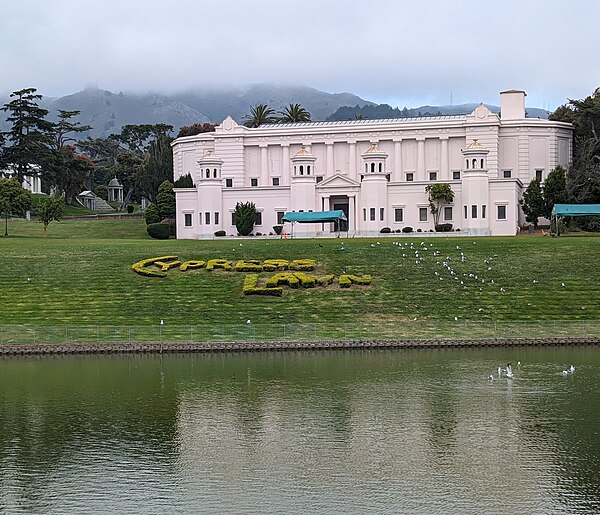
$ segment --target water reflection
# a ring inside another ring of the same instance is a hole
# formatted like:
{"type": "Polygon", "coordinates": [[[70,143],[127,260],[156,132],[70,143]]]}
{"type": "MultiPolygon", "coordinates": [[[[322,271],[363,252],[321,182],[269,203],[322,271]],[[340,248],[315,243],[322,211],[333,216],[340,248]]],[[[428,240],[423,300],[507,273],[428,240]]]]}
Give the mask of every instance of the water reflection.
{"type": "Polygon", "coordinates": [[[159,511],[261,512],[462,513],[595,513],[600,511],[600,448],[597,385],[600,378],[600,349],[584,347],[539,349],[372,351],[212,355],[79,357],[7,359],[0,362],[0,510],[36,512],[159,511]],[[515,380],[485,378],[501,364],[519,361],[524,365],[515,371],[515,380]],[[578,365],[576,375],[562,377],[564,365],[573,362],[578,365]]]}

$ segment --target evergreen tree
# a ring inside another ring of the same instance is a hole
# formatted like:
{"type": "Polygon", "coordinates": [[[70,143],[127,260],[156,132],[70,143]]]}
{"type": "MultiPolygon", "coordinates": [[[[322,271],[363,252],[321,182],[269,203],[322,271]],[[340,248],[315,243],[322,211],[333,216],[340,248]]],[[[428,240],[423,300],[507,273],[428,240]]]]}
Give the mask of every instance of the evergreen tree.
{"type": "Polygon", "coordinates": [[[195,188],[196,186],[193,181],[192,177],[190,173],[189,173],[179,177],[174,183],[174,188],[195,188]]]}
{"type": "Polygon", "coordinates": [[[243,236],[249,235],[252,231],[256,220],[257,212],[255,204],[251,202],[242,203],[238,202],[235,209],[235,223],[238,233],[243,236]]]}
{"type": "Polygon", "coordinates": [[[175,194],[173,190],[173,185],[170,181],[166,180],[158,187],[158,193],[156,196],[156,205],[160,219],[164,219],[175,218],[176,212],[176,207],[175,194]]]}
{"type": "Polygon", "coordinates": [[[537,230],[538,220],[539,217],[543,217],[546,213],[546,204],[544,200],[540,179],[532,179],[522,198],[520,201],[524,214],[525,212],[527,222],[532,223],[537,230]]]}
{"type": "Polygon", "coordinates": [[[6,119],[12,127],[3,133],[5,142],[0,161],[0,168],[11,168],[15,172],[14,176],[21,185],[24,176],[29,174],[31,165],[37,165],[44,171],[48,169],[51,159],[51,155],[49,147],[52,141],[54,127],[53,123],[45,119],[48,113],[46,109],[39,107],[38,102],[43,96],[36,94],[36,88],[27,88],[13,92],[10,96],[13,100],[4,105],[1,109],[9,114],[6,119]]]}
{"type": "Polygon", "coordinates": [[[255,128],[261,125],[275,123],[277,122],[276,114],[274,109],[265,104],[257,104],[251,107],[250,113],[244,118],[244,124],[246,127],[255,128]]]}
{"type": "Polygon", "coordinates": [[[278,111],[281,116],[277,119],[279,123],[286,123],[311,122],[311,114],[303,107],[297,103],[291,103],[285,107],[283,111],[278,111]]]}
{"type": "Polygon", "coordinates": [[[565,170],[560,166],[558,166],[550,172],[544,183],[543,192],[546,208],[545,217],[550,219],[554,204],[568,203],[568,195],[566,187],[566,181],[565,170]]]}

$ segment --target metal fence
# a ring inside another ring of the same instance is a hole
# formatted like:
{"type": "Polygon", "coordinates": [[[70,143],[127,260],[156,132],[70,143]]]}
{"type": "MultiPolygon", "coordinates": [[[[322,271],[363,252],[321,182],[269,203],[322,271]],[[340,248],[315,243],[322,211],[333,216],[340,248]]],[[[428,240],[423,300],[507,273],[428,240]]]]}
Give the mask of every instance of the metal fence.
{"type": "Polygon", "coordinates": [[[450,340],[557,338],[600,338],[600,320],[576,320],[570,321],[417,321],[390,323],[301,324],[237,324],[210,326],[204,325],[102,326],[0,326],[0,345],[15,344],[57,344],[114,343],[175,342],[179,343],[220,342],[355,340],[373,339],[380,340],[425,340],[429,339],[450,340]]]}

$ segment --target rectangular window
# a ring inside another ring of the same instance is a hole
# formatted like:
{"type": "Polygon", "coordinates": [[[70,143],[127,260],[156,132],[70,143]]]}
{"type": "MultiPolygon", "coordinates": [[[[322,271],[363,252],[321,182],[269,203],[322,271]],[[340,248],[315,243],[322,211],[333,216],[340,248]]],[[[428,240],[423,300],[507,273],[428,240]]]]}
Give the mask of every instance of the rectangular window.
{"type": "Polygon", "coordinates": [[[366,208],[363,208],[363,220],[366,221],[367,221],[367,212],[366,208]]]}
{"type": "Polygon", "coordinates": [[[187,227],[191,227],[192,225],[192,214],[190,213],[185,213],[184,216],[184,226],[187,227]]]}
{"type": "Polygon", "coordinates": [[[226,187],[229,188],[233,187],[233,179],[231,178],[227,178],[225,179],[226,185],[226,187]]]}
{"type": "Polygon", "coordinates": [[[215,224],[219,224],[219,212],[215,212],[214,215],[214,222],[215,224]]]}
{"type": "Polygon", "coordinates": [[[282,225],[283,223],[283,218],[285,213],[282,211],[278,211],[277,214],[277,225],[282,225]]]}
{"type": "Polygon", "coordinates": [[[466,205],[464,207],[464,218],[467,219],[467,209],[468,209],[466,205]]]}
{"type": "Polygon", "coordinates": [[[503,170],[503,178],[511,178],[512,176],[512,170],[503,170]]]}
{"type": "Polygon", "coordinates": [[[541,182],[543,181],[543,169],[536,169],[535,172],[536,179],[541,182]]]}
{"type": "Polygon", "coordinates": [[[478,215],[477,214],[477,205],[472,205],[471,208],[471,217],[474,219],[476,219],[478,215]]]}
{"type": "Polygon", "coordinates": [[[234,227],[236,224],[236,216],[235,212],[231,213],[232,216],[231,217],[231,223],[234,227]]]}
{"type": "Polygon", "coordinates": [[[406,181],[409,182],[413,182],[414,180],[414,173],[410,172],[408,173],[406,173],[406,181]]]}
{"type": "Polygon", "coordinates": [[[437,171],[430,171],[429,174],[429,180],[432,181],[436,181],[437,179],[437,171]]]}
{"type": "Polygon", "coordinates": [[[482,205],[482,218],[485,219],[486,217],[486,205],[482,205]]]}
{"type": "Polygon", "coordinates": [[[384,221],[384,208],[380,208],[380,221],[384,221]]]}
{"type": "Polygon", "coordinates": [[[211,219],[210,212],[205,212],[205,223],[206,225],[210,225],[211,222],[210,221],[211,219]]]}
{"type": "Polygon", "coordinates": [[[272,185],[275,186],[279,186],[280,184],[280,178],[278,177],[273,177],[272,180],[272,185]]]}
{"type": "Polygon", "coordinates": [[[257,187],[258,185],[258,178],[251,178],[251,187],[257,187]]]}
{"type": "Polygon", "coordinates": [[[262,212],[258,211],[256,214],[255,223],[255,225],[259,225],[258,226],[262,225],[262,212]]]}
{"type": "Polygon", "coordinates": [[[419,210],[419,221],[422,222],[427,222],[428,218],[428,208],[424,207],[420,207],[419,210]]]}
{"type": "Polygon", "coordinates": [[[498,205],[497,208],[497,219],[500,220],[506,220],[506,205],[498,205]]]}
{"type": "Polygon", "coordinates": [[[444,220],[447,221],[451,221],[453,218],[453,208],[450,206],[445,206],[444,209],[444,220]]]}
{"type": "Polygon", "coordinates": [[[460,178],[460,171],[454,171],[452,172],[453,176],[454,181],[455,180],[459,180],[460,178]]]}
{"type": "Polygon", "coordinates": [[[370,208],[370,221],[375,221],[376,212],[375,208],[370,208]]]}
{"type": "Polygon", "coordinates": [[[394,213],[394,221],[398,223],[403,222],[403,208],[395,208],[394,213]]]}

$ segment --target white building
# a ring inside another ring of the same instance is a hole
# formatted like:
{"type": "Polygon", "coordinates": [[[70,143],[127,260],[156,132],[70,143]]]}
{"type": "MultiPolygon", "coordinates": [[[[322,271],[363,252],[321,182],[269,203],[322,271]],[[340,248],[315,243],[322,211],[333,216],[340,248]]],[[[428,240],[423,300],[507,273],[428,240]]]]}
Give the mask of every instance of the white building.
{"type": "MultiPolygon", "coordinates": [[[[229,116],[212,132],[177,139],[173,142],[175,179],[190,172],[197,187],[176,189],[178,239],[212,238],[217,229],[232,235],[238,234],[231,218],[237,202],[253,201],[259,212],[254,232],[270,233],[286,211],[323,211],[341,209],[347,214],[349,235],[376,235],[385,226],[394,231],[408,226],[425,232],[434,228],[434,220],[429,208],[426,186],[436,182],[449,183],[455,195],[454,202],[441,208],[439,223],[451,223],[453,228],[472,235],[514,235],[523,221],[518,202],[531,179],[537,177],[544,179],[556,165],[567,166],[571,159],[572,129],[570,124],[525,117],[525,91],[511,90],[500,93],[501,113],[496,115],[481,103],[470,115],[267,125],[252,129],[240,126],[229,116]]],[[[334,230],[333,224],[299,224],[293,229],[296,235],[328,235],[334,230]]]]}

